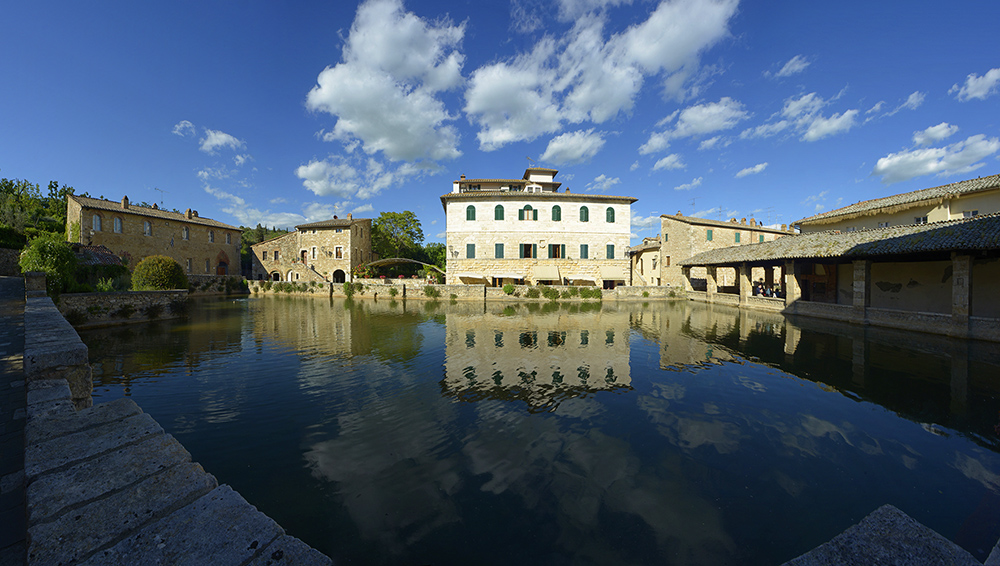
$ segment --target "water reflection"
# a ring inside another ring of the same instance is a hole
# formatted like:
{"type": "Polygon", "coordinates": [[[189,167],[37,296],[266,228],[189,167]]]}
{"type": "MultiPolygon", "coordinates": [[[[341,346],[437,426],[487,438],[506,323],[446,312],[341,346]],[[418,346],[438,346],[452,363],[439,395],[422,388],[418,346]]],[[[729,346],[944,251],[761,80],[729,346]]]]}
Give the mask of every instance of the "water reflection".
{"type": "Polygon", "coordinates": [[[992,345],[690,303],[542,305],[269,298],[217,305],[187,322],[122,333],[84,333],[95,360],[95,385],[107,395],[134,393],[142,406],[182,440],[200,462],[290,531],[340,561],[371,563],[738,564],[781,563],[838,533],[881,504],[892,503],[983,557],[1000,533],[1000,462],[996,450],[1000,356],[992,345]]]}

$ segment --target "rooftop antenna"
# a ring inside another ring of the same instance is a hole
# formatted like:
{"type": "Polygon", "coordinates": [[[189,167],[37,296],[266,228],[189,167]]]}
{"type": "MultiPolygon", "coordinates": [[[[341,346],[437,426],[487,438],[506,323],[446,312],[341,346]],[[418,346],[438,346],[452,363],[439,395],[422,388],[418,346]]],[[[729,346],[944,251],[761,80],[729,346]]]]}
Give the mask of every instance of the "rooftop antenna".
{"type": "Polygon", "coordinates": [[[691,201],[692,213],[696,212],[696,201],[698,197],[692,197],[691,201]]]}
{"type": "Polygon", "coordinates": [[[154,187],[153,190],[158,191],[161,193],[161,200],[160,204],[161,208],[162,208],[164,204],[163,201],[163,193],[167,192],[158,188],[154,187]]]}

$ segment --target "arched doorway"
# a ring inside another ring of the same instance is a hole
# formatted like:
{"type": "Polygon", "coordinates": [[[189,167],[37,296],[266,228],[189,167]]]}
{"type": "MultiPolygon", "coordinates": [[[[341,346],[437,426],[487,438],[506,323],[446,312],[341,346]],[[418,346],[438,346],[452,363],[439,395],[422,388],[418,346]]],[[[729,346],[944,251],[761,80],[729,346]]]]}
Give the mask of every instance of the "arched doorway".
{"type": "Polygon", "coordinates": [[[343,270],[337,269],[332,274],[334,284],[335,283],[342,283],[346,281],[346,274],[343,270]]]}
{"type": "Polygon", "coordinates": [[[302,263],[307,265],[307,250],[301,250],[301,255],[300,253],[302,263]]]}
{"type": "Polygon", "coordinates": [[[286,281],[290,282],[293,281],[293,270],[288,270],[287,274],[286,281]]]}
{"type": "Polygon", "coordinates": [[[273,272],[270,276],[271,280],[276,281],[280,281],[281,277],[280,272],[275,271],[277,272],[273,272]]]}
{"type": "Polygon", "coordinates": [[[223,276],[228,275],[228,267],[227,263],[224,262],[220,262],[217,267],[217,275],[221,275],[223,276]]]}

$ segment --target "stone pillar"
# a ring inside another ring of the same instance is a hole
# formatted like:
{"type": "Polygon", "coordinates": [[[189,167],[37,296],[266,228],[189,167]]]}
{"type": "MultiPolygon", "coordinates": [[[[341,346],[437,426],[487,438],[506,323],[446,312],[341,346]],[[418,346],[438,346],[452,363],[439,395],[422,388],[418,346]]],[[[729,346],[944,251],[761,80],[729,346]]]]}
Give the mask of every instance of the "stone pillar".
{"type": "Polygon", "coordinates": [[[784,267],[785,281],[784,279],[785,303],[786,307],[800,299],[801,295],[801,290],[795,272],[795,265],[794,261],[786,261],[784,267]]]}
{"type": "Polygon", "coordinates": [[[747,298],[751,293],[752,291],[750,279],[751,268],[748,264],[744,263],[739,266],[737,275],[738,283],[739,303],[742,307],[747,302],[747,298]]]}
{"type": "Polygon", "coordinates": [[[708,266],[706,269],[706,281],[707,301],[710,303],[714,303],[715,299],[714,295],[716,294],[718,289],[717,280],[717,267],[713,266],[708,266]]]}
{"type": "Polygon", "coordinates": [[[960,338],[964,338],[968,336],[972,289],[971,273],[972,265],[971,255],[961,255],[956,252],[952,252],[952,324],[951,335],[960,338]]]}
{"type": "Polygon", "coordinates": [[[867,308],[870,307],[871,289],[871,260],[855,260],[853,266],[852,305],[853,309],[852,314],[852,321],[863,324],[867,323],[867,308]]]}
{"type": "Polygon", "coordinates": [[[693,289],[690,281],[691,273],[691,266],[683,266],[681,269],[681,283],[684,291],[692,291],[693,289]]]}
{"type": "Polygon", "coordinates": [[[28,272],[24,274],[25,280],[25,292],[27,297],[37,297],[46,295],[46,274],[42,271],[36,271],[32,272],[28,272]]]}

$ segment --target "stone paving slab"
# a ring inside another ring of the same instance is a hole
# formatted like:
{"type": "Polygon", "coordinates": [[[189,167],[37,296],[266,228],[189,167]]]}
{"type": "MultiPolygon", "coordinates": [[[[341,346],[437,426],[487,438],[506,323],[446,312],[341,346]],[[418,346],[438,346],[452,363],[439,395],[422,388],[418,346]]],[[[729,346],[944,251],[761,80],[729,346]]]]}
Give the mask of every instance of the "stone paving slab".
{"type": "Polygon", "coordinates": [[[25,472],[29,482],[42,473],[59,468],[75,462],[114,450],[124,445],[133,443],[152,435],[163,434],[163,430],[148,413],[134,415],[116,423],[110,423],[52,439],[36,444],[29,444],[26,449],[25,472]]]}
{"type": "Polygon", "coordinates": [[[135,414],[142,413],[141,409],[133,400],[126,398],[122,398],[110,402],[97,404],[90,408],[77,412],[53,416],[44,420],[34,420],[25,428],[25,439],[28,444],[35,444],[54,437],[61,436],[99,425],[118,421],[135,414]]]}
{"type": "Polygon", "coordinates": [[[127,564],[131,566],[157,566],[167,564],[178,566],[198,566],[202,565],[225,566],[240,566],[253,558],[273,541],[285,533],[271,518],[258,511],[227,485],[223,485],[164,518],[151,524],[111,547],[95,554],[80,565],[91,566],[114,564],[127,564]]]}
{"type": "Polygon", "coordinates": [[[182,507],[217,487],[216,479],[204,471],[199,464],[187,463],[169,468],[146,478],[124,490],[96,500],[63,514],[53,521],[31,525],[28,530],[30,543],[28,550],[29,560],[38,564],[67,564],[85,559],[98,550],[110,545],[155,518],[182,507]]]}
{"type": "Polygon", "coordinates": [[[785,563],[785,566],[868,566],[872,565],[899,566],[983,566],[971,554],[939,534],[916,521],[892,505],[884,505],[874,511],[857,524],[811,551],[785,563]]]}
{"type": "Polygon", "coordinates": [[[308,566],[332,566],[333,563],[331,559],[298,539],[289,535],[283,535],[266,548],[259,556],[249,562],[246,566],[276,566],[285,565],[308,566]]]}
{"type": "Polygon", "coordinates": [[[153,436],[142,442],[120,448],[100,457],[82,462],[60,471],[43,475],[32,482],[27,489],[28,498],[33,502],[29,510],[29,525],[43,521],[69,507],[79,505],[109,493],[124,489],[148,476],[170,467],[192,461],[190,454],[178,441],[168,434],[153,436]]]}

